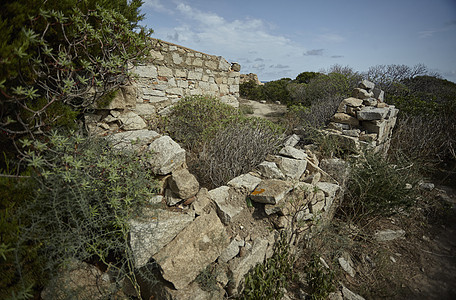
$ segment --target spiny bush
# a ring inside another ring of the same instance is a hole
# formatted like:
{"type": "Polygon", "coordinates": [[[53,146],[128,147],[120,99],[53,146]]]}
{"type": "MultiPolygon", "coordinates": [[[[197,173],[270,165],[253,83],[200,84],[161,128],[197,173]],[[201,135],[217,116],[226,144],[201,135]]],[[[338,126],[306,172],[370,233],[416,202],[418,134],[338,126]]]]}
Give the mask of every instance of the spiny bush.
{"type": "Polygon", "coordinates": [[[128,281],[135,287],[136,293],[140,295],[139,287],[135,277],[133,255],[128,243],[129,229],[128,220],[134,217],[155,192],[155,181],[153,175],[144,166],[142,162],[146,157],[141,157],[133,153],[118,153],[112,150],[108,142],[104,139],[85,138],[78,134],[61,134],[54,132],[42,139],[33,141],[26,139],[21,140],[24,157],[31,169],[36,188],[31,197],[21,208],[19,219],[24,222],[17,233],[17,242],[15,246],[15,256],[18,260],[14,262],[18,267],[19,284],[26,284],[22,281],[27,277],[27,258],[21,250],[27,245],[36,251],[41,260],[40,270],[35,276],[48,279],[55,275],[66,262],[73,260],[96,263],[116,273],[116,282],[128,281]]]}
{"type": "Polygon", "coordinates": [[[285,235],[283,235],[275,247],[273,256],[263,263],[258,265],[245,276],[245,287],[242,295],[239,299],[249,299],[253,300],[268,299],[282,299],[283,295],[283,289],[288,287],[288,283],[293,279],[293,259],[290,251],[290,247],[287,239],[285,235]]]}
{"type": "Polygon", "coordinates": [[[328,295],[335,290],[334,281],[334,274],[331,270],[324,267],[320,261],[319,256],[313,253],[310,260],[304,269],[306,276],[306,281],[308,285],[310,297],[314,300],[327,299],[328,295]]]}
{"type": "Polygon", "coordinates": [[[377,216],[387,216],[395,214],[401,209],[405,209],[414,203],[414,189],[407,188],[407,184],[415,186],[419,180],[419,176],[415,174],[413,163],[405,161],[392,165],[380,154],[368,152],[359,157],[357,161],[352,164],[351,173],[346,194],[340,208],[343,216],[351,221],[361,223],[366,222],[369,218],[377,216]]]}
{"type": "Polygon", "coordinates": [[[276,125],[269,121],[257,118],[239,118],[236,122],[232,123],[218,131],[213,138],[206,143],[204,149],[199,155],[197,167],[195,171],[204,182],[209,183],[213,186],[219,186],[225,184],[231,179],[242,174],[250,171],[265,159],[267,155],[275,152],[282,142],[281,134],[282,130],[276,125]]]}

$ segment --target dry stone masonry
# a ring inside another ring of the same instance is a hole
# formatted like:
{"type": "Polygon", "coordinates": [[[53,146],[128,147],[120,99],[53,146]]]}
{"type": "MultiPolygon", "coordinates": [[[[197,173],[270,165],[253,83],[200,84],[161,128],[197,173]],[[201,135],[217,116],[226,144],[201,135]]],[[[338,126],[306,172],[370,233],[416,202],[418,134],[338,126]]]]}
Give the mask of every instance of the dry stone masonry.
{"type": "Polygon", "coordinates": [[[206,54],[177,45],[156,39],[152,39],[153,48],[149,60],[142,65],[135,66],[132,71],[137,76],[132,80],[131,85],[121,87],[112,99],[103,99],[94,105],[95,113],[86,115],[85,120],[86,125],[90,131],[100,134],[122,130],[139,130],[147,128],[147,118],[155,114],[167,114],[171,106],[184,97],[196,95],[207,95],[220,98],[222,102],[238,107],[240,72],[241,66],[237,63],[230,63],[222,57],[206,54]]]}
{"type": "Polygon", "coordinates": [[[398,111],[393,105],[389,105],[384,102],[384,93],[382,90],[375,88],[375,84],[364,79],[354,90],[351,97],[343,100],[340,104],[329,125],[325,133],[334,136],[343,146],[349,150],[357,151],[362,147],[372,148],[376,152],[386,153],[389,148],[392,131],[396,123],[398,111]]]}

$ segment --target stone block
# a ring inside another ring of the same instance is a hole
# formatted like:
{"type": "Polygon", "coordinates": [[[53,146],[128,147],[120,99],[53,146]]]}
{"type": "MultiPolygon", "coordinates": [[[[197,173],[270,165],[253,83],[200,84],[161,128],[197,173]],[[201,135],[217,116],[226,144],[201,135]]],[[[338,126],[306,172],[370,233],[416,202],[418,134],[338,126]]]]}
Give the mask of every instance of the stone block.
{"type": "Polygon", "coordinates": [[[284,146],[289,146],[293,147],[297,145],[299,143],[300,139],[299,135],[293,134],[287,138],[284,143],[284,146]]]}
{"type": "Polygon", "coordinates": [[[347,112],[346,109],[347,106],[352,107],[359,107],[362,105],[363,101],[360,99],[359,99],[351,97],[343,100],[340,104],[337,111],[339,113],[345,113],[347,112]]]}
{"type": "Polygon", "coordinates": [[[300,160],[303,160],[307,158],[307,154],[303,150],[297,149],[291,146],[286,146],[280,150],[279,154],[283,156],[300,160]]]}
{"type": "Polygon", "coordinates": [[[135,108],[134,111],[134,112],[140,116],[148,116],[153,115],[156,113],[156,109],[155,108],[152,104],[146,103],[138,103],[135,108]]]}
{"type": "Polygon", "coordinates": [[[373,97],[381,102],[384,102],[384,91],[378,88],[374,88],[373,91],[374,95],[373,97]]]}
{"type": "Polygon", "coordinates": [[[272,162],[265,161],[260,164],[257,167],[258,172],[264,177],[270,179],[285,179],[285,176],[275,163],[273,162],[272,162]]]}
{"type": "Polygon", "coordinates": [[[201,80],[203,75],[202,72],[193,71],[189,71],[188,74],[187,78],[190,80],[201,80]]]}
{"type": "Polygon", "coordinates": [[[147,125],[143,119],[138,115],[135,113],[131,111],[119,115],[118,119],[120,120],[121,124],[121,128],[125,130],[138,130],[143,129],[147,127],[147,125]]]}
{"type": "Polygon", "coordinates": [[[243,207],[238,207],[234,206],[229,203],[230,197],[230,188],[227,186],[222,186],[215,189],[209,191],[209,196],[216,204],[217,209],[217,213],[219,217],[225,225],[231,224],[232,219],[240,213],[243,209],[243,207]]]}
{"type": "Polygon", "coordinates": [[[254,191],[250,194],[250,198],[254,201],[259,203],[272,204],[276,204],[280,202],[293,188],[290,182],[274,179],[266,179],[261,182],[254,191]]]}
{"type": "Polygon", "coordinates": [[[150,144],[154,140],[160,136],[157,132],[149,130],[144,129],[142,130],[131,131],[121,132],[106,137],[111,143],[113,149],[125,151],[129,151],[131,150],[138,151],[144,146],[150,144]]]}
{"type": "Polygon", "coordinates": [[[358,126],[359,124],[359,120],[356,118],[347,114],[343,113],[336,113],[331,119],[332,122],[346,124],[352,126],[358,126]]]}
{"type": "Polygon", "coordinates": [[[189,172],[188,169],[184,168],[173,171],[171,176],[169,180],[169,186],[172,191],[179,197],[183,199],[187,199],[193,197],[198,193],[199,189],[199,184],[197,180],[194,175],[189,172]]]}
{"type": "Polygon", "coordinates": [[[222,71],[228,72],[229,71],[231,67],[230,63],[227,62],[229,61],[225,61],[227,60],[220,56],[219,57],[219,62],[218,69],[222,71]]]}
{"type": "Polygon", "coordinates": [[[303,159],[295,159],[284,157],[278,157],[278,166],[279,168],[285,176],[286,178],[295,179],[299,179],[302,175],[306,169],[307,165],[307,160],[303,159]]]}
{"type": "Polygon", "coordinates": [[[158,76],[157,69],[155,66],[151,65],[148,65],[144,66],[137,66],[133,68],[132,72],[136,74],[138,76],[144,78],[155,78],[158,76]]]}
{"type": "Polygon", "coordinates": [[[385,118],[389,112],[389,108],[379,108],[370,106],[366,106],[357,112],[357,118],[361,121],[381,120],[385,118]]]}
{"type": "Polygon", "coordinates": [[[150,145],[148,149],[152,153],[152,157],[149,159],[149,163],[153,172],[159,175],[165,175],[170,173],[174,170],[182,166],[185,162],[185,150],[183,149],[174,141],[168,136],[163,136],[153,141],[150,145]]]}
{"type": "Polygon", "coordinates": [[[181,64],[183,61],[182,57],[177,53],[173,53],[172,56],[173,63],[177,65],[181,64]]]}
{"type": "Polygon", "coordinates": [[[239,247],[243,247],[245,243],[244,240],[240,239],[233,239],[226,249],[223,251],[218,259],[218,262],[226,263],[227,262],[236,256],[239,252],[239,247]]]}
{"type": "Polygon", "coordinates": [[[367,80],[363,80],[359,82],[358,87],[362,89],[365,89],[366,91],[370,91],[374,89],[375,88],[375,84],[374,83],[367,80]]]}
{"type": "Polygon", "coordinates": [[[208,265],[216,260],[228,245],[229,241],[226,231],[223,225],[215,212],[212,212],[208,214],[199,216],[183,230],[169,243],[156,254],[153,257],[160,267],[163,278],[173,284],[175,288],[179,290],[184,288],[190,284],[208,265]]]}
{"type": "Polygon", "coordinates": [[[173,77],[173,73],[172,69],[169,68],[165,66],[158,66],[158,68],[157,73],[158,71],[158,76],[171,77],[173,77]]]}
{"type": "Polygon", "coordinates": [[[238,190],[243,191],[252,192],[261,181],[261,179],[257,177],[250,174],[244,174],[234,178],[227,183],[230,186],[238,190]]]}
{"type": "Polygon", "coordinates": [[[374,96],[373,92],[369,92],[364,89],[358,88],[356,88],[353,90],[352,97],[364,100],[365,99],[370,98],[374,96]]]}
{"type": "Polygon", "coordinates": [[[180,212],[173,212],[168,210],[156,209],[146,209],[139,217],[128,221],[130,228],[130,246],[132,250],[136,268],[140,268],[146,265],[149,259],[175,238],[177,234],[193,221],[194,216],[180,212]]]}

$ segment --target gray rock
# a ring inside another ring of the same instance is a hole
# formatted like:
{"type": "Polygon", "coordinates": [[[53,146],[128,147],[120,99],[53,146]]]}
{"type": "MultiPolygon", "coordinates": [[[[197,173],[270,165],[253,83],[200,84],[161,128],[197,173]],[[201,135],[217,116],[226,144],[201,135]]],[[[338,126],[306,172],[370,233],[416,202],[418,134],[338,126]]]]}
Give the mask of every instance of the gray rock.
{"type": "Polygon", "coordinates": [[[179,212],[175,212],[159,209],[153,210],[145,210],[139,218],[129,220],[130,230],[130,244],[135,261],[135,267],[140,268],[145,265],[146,265],[150,258],[159,251],[166,245],[180,232],[189,224],[193,221],[194,217],[192,215],[179,212]]]}
{"type": "Polygon", "coordinates": [[[237,72],[239,72],[241,69],[241,65],[239,63],[235,62],[234,61],[231,65],[231,70],[237,72]]]}
{"type": "Polygon", "coordinates": [[[340,113],[347,113],[347,107],[351,107],[355,108],[359,107],[363,104],[363,100],[356,98],[351,97],[343,100],[339,105],[337,112],[340,113]]]}
{"type": "Polygon", "coordinates": [[[237,240],[238,239],[233,239],[226,249],[223,251],[218,259],[218,262],[226,263],[227,262],[236,256],[239,252],[239,247],[243,247],[245,243],[243,239],[237,240]]]}
{"type": "Polygon", "coordinates": [[[198,276],[208,265],[216,260],[229,243],[229,239],[223,225],[215,212],[199,216],[183,230],[169,243],[156,254],[154,256],[155,260],[161,268],[163,278],[173,284],[175,288],[179,290],[184,288],[198,276]]]}
{"type": "Polygon", "coordinates": [[[303,160],[284,157],[279,157],[278,162],[279,160],[278,166],[279,168],[286,177],[286,178],[295,179],[299,179],[302,175],[306,169],[307,165],[307,160],[303,159],[303,160]]]}
{"type": "Polygon", "coordinates": [[[367,80],[361,80],[363,81],[359,82],[358,87],[362,89],[365,89],[366,91],[370,91],[374,89],[375,88],[375,84],[374,83],[367,80]]]}
{"type": "Polygon", "coordinates": [[[266,179],[261,182],[254,191],[250,194],[250,198],[254,201],[259,203],[272,204],[276,204],[280,202],[293,188],[290,182],[274,179],[266,179]]]}
{"type": "Polygon", "coordinates": [[[344,299],[349,300],[363,300],[365,299],[361,296],[351,291],[343,285],[342,286],[342,292],[344,299]]]}
{"type": "Polygon", "coordinates": [[[173,193],[179,197],[183,199],[187,199],[192,197],[196,195],[199,190],[199,184],[197,180],[194,175],[189,172],[186,168],[173,171],[171,176],[169,179],[169,186],[173,193]]]}
{"type": "Polygon", "coordinates": [[[359,137],[361,131],[358,129],[353,129],[349,130],[342,130],[342,134],[345,135],[353,137],[359,137]]]}
{"type": "Polygon", "coordinates": [[[215,189],[209,191],[209,195],[216,204],[217,208],[217,213],[220,218],[225,225],[227,225],[231,222],[233,218],[239,214],[243,209],[243,207],[235,207],[229,203],[230,195],[230,188],[227,186],[222,186],[215,189]]]}
{"type": "Polygon", "coordinates": [[[227,183],[230,186],[234,188],[242,191],[243,190],[250,192],[248,193],[252,192],[261,181],[261,179],[257,177],[250,174],[243,174],[231,180],[227,183]]]}
{"type": "Polygon", "coordinates": [[[352,96],[355,98],[362,99],[362,100],[373,97],[374,96],[373,92],[369,92],[364,89],[359,88],[355,88],[353,91],[352,96]]]}
{"type": "Polygon", "coordinates": [[[320,162],[319,167],[333,178],[340,184],[338,185],[344,186],[349,176],[349,164],[344,160],[336,158],[331,159],[325,158],[327,159],[322,159],[320,162]]]}
{"type": "Polygon", "coordinates": [[[366,120],[370,121],[371,120],[379,120],[383,119],[387,116],[389,109],[387,108],[378,108],[370,106],[368,106],[361,108],[362,109],[357,112],[357,118],[362,121],[366,120]]]}
{"type": "Polygon", "coordinates": [[[293,147],[299,143],[300,139],[299,135],[293,134],[287,138],[284,143],[284,146],[289,146],[293,147]]]}
{"type": "Polygon", "coordinates": [[[333,129],[339,131],[348,130],[352,127],[350,125],[346,124],[338,123],[334,122],[330,122],[328,125],[329,130],[330,129],[333,129]]]}
{"type": "Polygon", "coordinates": [[[332,122],[345,124],[353,126],[358,126],[359,124],[359,120],[356,118],[347,114],[343,113],[336,113],[331,119],[332,122]]]}
{"type": "Polygon", "coordinates": [[[374,97],[374,98],[380,101],[380,102],[384,102],[384,91],[380,89],[376,88],[373,89],[374,97]]]}
{"type": "Polygon", "coordinates": [[[418,184],[419,188],[423,190],[432,191],[435,187],[435,185],[433,183],[429,182],[419,182],[418,184]]]}
{"type": "Polygon", "coordinates": [[[205,188],[201,188],[197,194],[196,197],[195,201],[191,204],[191,208],[194,210],[197,215],[201,215],[205,213],[205,210],[211,202],[211,198],[210,197],[207,189],[205,188]]]}
{"type": "Polygon", "coordinates": [[[130,151],[132,150],[137,151],[141,149],[144,146],[149,144],[160,136],[157,132],[149,130],[143,129],[144,130],[129,131],[117,133],[106,137],[110,142],[113,148],[117,150],[130,151]]]}
{"type": "Polygon", "coordinates": [[[378,99],[372,98],[368,98],[363,100],[363,104],[366,106],[370,106],[374,107],[377,106],[378,101],[376,100],[378,99]]]}
{"type": "Polygon", "coordinates": [[[143,129],[147,127],[147,125],[143,119],[138,115],[135,113],[131,111],[119,115],[118,119],[121,121],[122,125],[121,124],[122,129],[127,130],[138,130],[143,129]]]}
{"type": "Polygon", "coordinates": [[[291,146],[286,146],[280,150],[279,154],[283,156],[285,156],[291,158],[303,160],[307,158],[307,153],[306,155],[305,151],[297,149],[291,146]]]}
{"type": "Polygon", "coordinates": [[[148,149],[153,153],[151,158],[149,162],[154,173],[160,175],[165,175],[170,173],[174,170],[182,166],[185,162],[185,150],[183,149],[175,142],[168,136],[163,136],[153,141],[150,145],[148,149]]]}
{"type": "Polygon", "coordinates": [[[180,202],[181,202],[185,199],[183,199],[179,197],[175,194],[169,189],[166,189],[165,192],[165,201],[168,206],[174,206],[180,202]]]}
{"type": "Polygon", "coordinates": [[[343,300],[343,297],[341,291],[336,291],[338,292],[333,292],[328,295],[328,300],[343,300]]]}
{"type": "Polygon", "coordinates": [[[398,230],[392,230],[389,229],[385,230],[379,231],[374,234],[375,239],[380,242],[389,241],[399,238],[403,238],[404,237],[406,232],[403,230],[402,229],[398,230]]]}
{"type": "Polygon", "coordinates": [[[355,276],[355,272],[352,264],[351,259],[347,259],[343,257],[339,257],[341,258],[338,258],[338,261],[343,270],[348,273],[351,277],[353,277],[355,276]]]}
{"type": "Polygon", "coordinates": [[[265,161],[260,164],[257,167],[258,172],[264,177],[270,179],[285,179],[285,176],[275,163],[273,162],[272,162],[265,161]]]}

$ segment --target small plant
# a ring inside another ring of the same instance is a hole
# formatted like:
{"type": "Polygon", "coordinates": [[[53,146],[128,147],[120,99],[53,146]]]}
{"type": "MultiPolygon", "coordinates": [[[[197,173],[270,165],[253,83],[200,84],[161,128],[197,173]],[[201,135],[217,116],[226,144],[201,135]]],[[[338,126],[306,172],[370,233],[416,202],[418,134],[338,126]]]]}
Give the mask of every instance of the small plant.
{"type": "Polygon", "coordinates": [[[267,299],[281,299],[283,296],[283,289],[286,289],[293,276],[293,262],[290,253],[290,247],[288,243],[288,240],[284,234],[277,244],[273,256],[263,263],[258,265],[246,275],[244,292],[240,299],[250,299],[254,300],[267,299]]]}
{"type": "Polygon", "coordinates": [[[195,280],[199,285],[203,291],[210,292],[214,291],[218,289],[217,280],[217,271],[215,267],[215,265],[208,265],[196,278],[195,280]]]}
{"type": "Polygon", "coordinates": [[[354,163],[348,185],[348,189],[341,207],[345,216],[354,221],[362,222],[373,216],[388,216],[393,214],[400,210],[408,207],[414,202],[413,189],[407,189],[406,184],[415,185],[418,181],[419,177],[414,173],[413,164],[399,163],[395,165],[390,164],[381,154],[366,153],[360,158],[358,163],[354,163]]]}
{"type": "Polygon", "coordinates": [[[306,280],[308,285],[311,298],[316,300],[322,299],[326,299],[330,293],[334,291],[334,274],[331,270],[324,267],[320,261],[319,257],[315,253],[311,255],[311,259],[308,263],[304,269],[304,271],[306,274],[306,280]]]}

